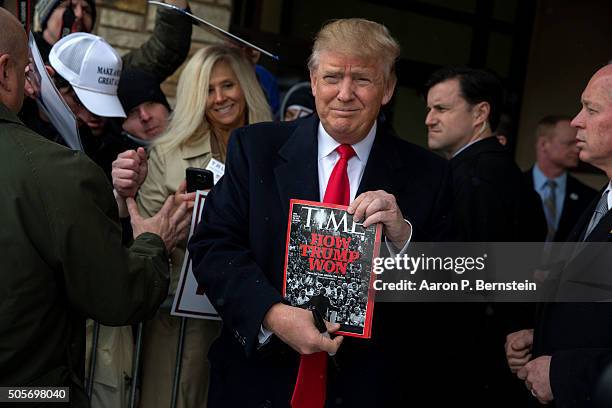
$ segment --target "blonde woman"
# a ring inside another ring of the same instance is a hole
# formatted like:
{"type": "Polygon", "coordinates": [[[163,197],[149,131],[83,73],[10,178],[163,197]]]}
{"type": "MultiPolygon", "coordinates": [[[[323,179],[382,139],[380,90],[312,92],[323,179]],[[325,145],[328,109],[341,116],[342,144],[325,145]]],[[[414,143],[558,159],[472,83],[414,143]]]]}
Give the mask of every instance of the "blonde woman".
{"type": "MultiPolygon", "coordinates": [[[[114,164],[113,183],[120,196],[133,196],[138,186],[142,183],[138,192],[137,201],[143,214],[149,216],[156,213],[169,195],[175,194],[182,199],[193,199],[193,194],[189,195],[178,189],[185,177],[185,168],[190,167],[205,168],[211,160],[225,161],[227,143],[233,129],[249,124],[271,120],[271,114],[267,102],[255,75],[253,68],[240,52],[225,46],[214,45],[198,50],[189,61],[179,79],[177,90],[177,103],[166,132],[154,143],[148,161],[139,162],[145,155],[144,151],[122,153],[114,164]]],[[[141,407],[168,407],[170,402],[180,319],[169,316],[168,309],[160,309],[155,318],[145,325],[143,376],[141,407]]],[[[205,407],[208,381],[208,364],[206,357],[209,346],[220,330],[220,323],[216,321],[189,319],[187,325],[177,407],[205,407]]],[[[173,266],[170,292],[174,294],[185,251],[186,241],[177,245],[171,256],[173,266]]]]}

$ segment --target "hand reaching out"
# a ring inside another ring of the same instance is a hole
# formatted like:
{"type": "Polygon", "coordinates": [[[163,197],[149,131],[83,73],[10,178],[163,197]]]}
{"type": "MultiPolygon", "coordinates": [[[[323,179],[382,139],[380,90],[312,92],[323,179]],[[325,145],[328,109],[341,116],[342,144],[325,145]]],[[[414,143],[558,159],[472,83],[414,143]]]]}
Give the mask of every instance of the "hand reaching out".
{"type": "Polygon", "coordinates": [[[190,224],[191,213],[187,211],[187,203],[182,203],[176,206],[174,196],[169,196],[162,208],[152,217],[146,219],[141,216],[138,210],[137,204],[133,198],[129,197],[126,200],[133,230],[133,237],[136,238],[143,233],[150,232],[160,236],[164,243],[168,252],[172,251],[177,243],[187,238],[190,224]]]}

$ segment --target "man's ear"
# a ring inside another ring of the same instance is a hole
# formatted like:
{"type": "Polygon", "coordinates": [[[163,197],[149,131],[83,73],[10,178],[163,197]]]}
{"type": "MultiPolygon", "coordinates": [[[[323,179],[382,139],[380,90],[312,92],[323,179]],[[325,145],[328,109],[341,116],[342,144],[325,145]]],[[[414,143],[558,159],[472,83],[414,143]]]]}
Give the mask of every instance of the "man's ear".
{"type": "Polygon", "coordinates": [[[488,122],[491,109],[488,102],[480,102],[475,105],[472,110],[474,117],[475,123],[479,124],[481,123],[488,122]]]}
{"type": "Polygon", "coordinates": [[[0,57],[0,89],[7,91],[10,91],[10,85],[8,82],[11,66],[11,58],[9,54],[2,54],[0,57]]]}
{"type": "Polygon", "coordinates": [[[313,97],[316,97],[316,86],[317,80],[316,73],[316,69],[312,70],[310,70],[310,80],[311,90],[313,97]]]}
{"type": "Polygon", "coordinates": [[[548,143],[548,138],[544,136],[541,136],[537,138],[536,144],[536,148],[539,150],[543,151],[545,150],[548,143]]]}
{"type": "Polygon", "coordinates": [[[391,99],[393,97],[394,91],[397,81],[396,77],[394,75],[385,81],[384,87],[384,91],[382,100],[382,104],[383,106],[387,104],[391,99]]]}

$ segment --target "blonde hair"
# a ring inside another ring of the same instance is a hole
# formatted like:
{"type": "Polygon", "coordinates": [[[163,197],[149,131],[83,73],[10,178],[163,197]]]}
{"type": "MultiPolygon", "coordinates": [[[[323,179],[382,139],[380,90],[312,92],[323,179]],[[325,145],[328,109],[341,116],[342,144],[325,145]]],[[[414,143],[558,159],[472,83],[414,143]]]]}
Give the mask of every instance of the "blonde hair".
{"type": "Polygon", "coordinates": [[[247,110],[246,115],[246,124],[268,121],[272,119],[269,106],[255,75],[254,68],[237,50],[221,45],[213,45],[198,50],[191,58],[185,67],[179,79],[177,87],[177,104],[170,117],[170,121],[166,132],[156,141],[156,145],[167,151],[173,150],[185,145],[194,144],[211,137],[211,128],[205,116],[205,112],[208,95],[209,83],[212,70],[215,64],[220,61],[224,61],[228,63],[236,76],[245,97],[247,110]]]}
{"type": "Polygon", "coordinates": [[[335,20],[326,23],[316,35],[311,55],[308,62],[308,68],[312,73],[317,69],[321,52],[326,51],[331,51],[352,56],[356,56],[374,60],[380,60],[385,66],[385,80],[395,80],[395,63],[400,54],[400,45],[390,34],[388,30],[384,25],[364,19],[356,18],[335,20]]]}

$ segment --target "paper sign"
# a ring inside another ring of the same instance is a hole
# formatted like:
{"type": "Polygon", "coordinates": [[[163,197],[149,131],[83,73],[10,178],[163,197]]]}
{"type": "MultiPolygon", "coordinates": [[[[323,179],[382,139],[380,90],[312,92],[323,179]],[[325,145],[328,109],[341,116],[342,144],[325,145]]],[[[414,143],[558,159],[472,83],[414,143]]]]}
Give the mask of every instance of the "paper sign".
{"type": "MultiPolygon", "coordinates": [[[[171,315],[193,318],[215,320],[222,320],[218,314],[202,289],[198,287],[198,284],[193,272],[191,258],[187,249],[184,259],[180,277],[176,293],[171,310],[171,315]]],[[[201,218],[205,199],[207,192],[201,191],[197,191],[195,203],[193,210],[189,238],[191,238],[201,218]]]]}
{"type": "Polygon", "coordinates": [[[213,173],[214,179],[214,184],[216,184],[220,178],[224,175],[225,167],[225,165],[221,162],[213,158],[210,161],[206,168],[206,169],[211,171],[213,173]]]}

